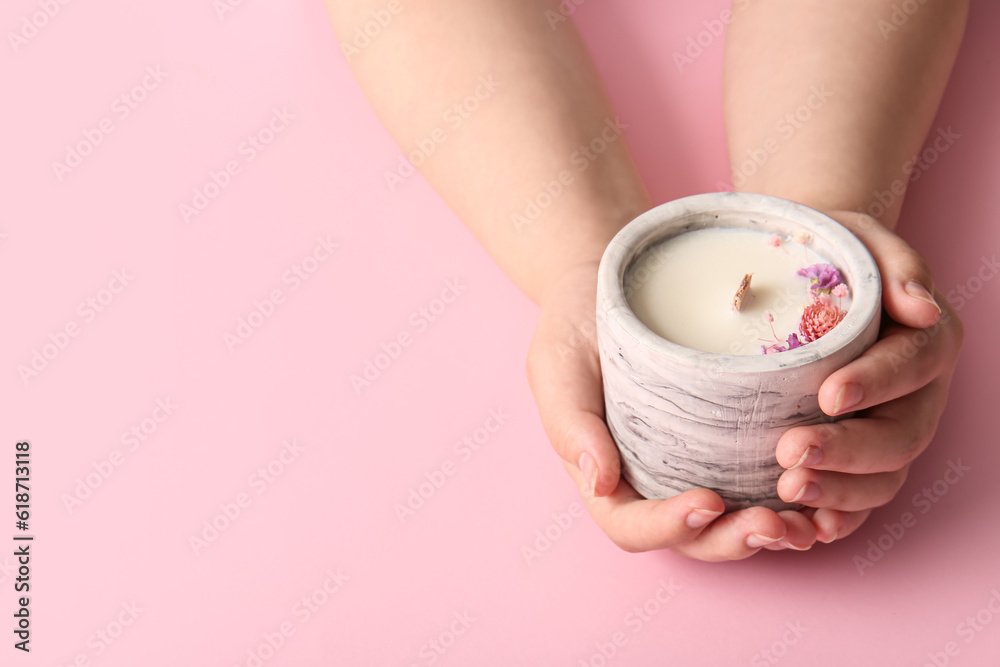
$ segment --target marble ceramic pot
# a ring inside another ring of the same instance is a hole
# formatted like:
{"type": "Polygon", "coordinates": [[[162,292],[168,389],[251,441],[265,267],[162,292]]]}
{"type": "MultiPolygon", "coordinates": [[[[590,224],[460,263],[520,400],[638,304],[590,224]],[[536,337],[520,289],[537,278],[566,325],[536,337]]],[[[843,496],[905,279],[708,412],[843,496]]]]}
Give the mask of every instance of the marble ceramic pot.
{"type": "Polygon", "coordinates": [[[880,322],[881,282],[876,264],[864,245],[843,226],[811,208],[775,197],[741,193],[713,193],[689,197],[658,206],[634,219],[615,236],[603,255],[598,278],[597,326],[606,404],[606,421],[621,453],[623,477],[646,498],[667,498],[693,488],[709,488],[721,494],[728,511],[758,505],[778,510],[792,507],[777,497],[776,482],[783,470],[775,459],[775,447],[782,433],[792,427],[829,421],[818,406],[817,393],[826,376],[850,362],[876,341],[880,322]],[[661,241],[688,231],[716,227],[740,227],[781,235],[810,234],[810,246],[840,269],[853,300],[844,320],[822,338],[804,346],[776,354],[739,356],[702,352],[667,341],[646,327],[629,308],[626,293],[644,278],[635,261],[661,241]]]}

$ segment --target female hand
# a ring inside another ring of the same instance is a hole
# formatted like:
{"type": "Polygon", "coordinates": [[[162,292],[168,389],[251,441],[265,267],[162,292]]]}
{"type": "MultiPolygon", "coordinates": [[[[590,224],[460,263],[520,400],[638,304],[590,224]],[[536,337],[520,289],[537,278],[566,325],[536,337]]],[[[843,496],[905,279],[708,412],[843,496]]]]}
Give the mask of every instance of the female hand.
{"type": "MultiPolygon", "coordinates": [[[[541,313],[528,355],[528,377],[547,435],[579,490],[593,519],[620,548],[633,552],[668,548],[683,555],[707,561],[743,559],[762,549],[808,549],[817,537],[810,518],[797,511],[776,512],[759,506],[722,515],[725,506],[721,496],[707,489],[695,489],[666,500],[643,499],[620,475],[620,455],[605,423],[604,396],[596,333],[596,291],[598,262],[594,261],[571,268],[555,283],[541,304],[541,313]]],[[[826,528],[839,520],[823,515],[817,522],[826,528]]]]}
{"type": "Polygon", "coordinates": [[[873,508],[888,503],[902,487],[912,461],[929,445],[945,405],[965,331],[956,313],[939,292],[934,300],[934,277],[926,261],[902,239],[868,215],[847,211],[835,211],[826,213],[849,228],[865,243],[878,265],[882,277],[884,309],[891,321],[884,321],[878,342],[860,357],[826,379],[819,392],[820,408],[831,417],[855,411],[857,416],[834,423],[790,429],[780,438],[776,452],[778,462],[786,468],[777,485],[780,498],[818,509],[810,515],[819,541],[828,542],[849,535],[863,523],[873,508]]]}

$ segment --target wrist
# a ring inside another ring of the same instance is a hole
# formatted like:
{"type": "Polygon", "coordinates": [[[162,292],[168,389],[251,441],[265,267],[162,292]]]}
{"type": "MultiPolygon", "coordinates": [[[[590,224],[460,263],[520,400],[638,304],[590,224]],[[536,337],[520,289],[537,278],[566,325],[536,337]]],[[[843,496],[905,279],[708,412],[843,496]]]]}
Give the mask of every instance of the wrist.
{"type": "Polygon", "coordinates": [[[524,292],[541,307],[549,294],[570,275],[578,277],[583,272],[596,272],[606,248],[618,231],[640,214],[650,209],[652,204],[647,200],[615,212],[589,216],[589,222],[579,217],[567,218],[565,224],[558,227],[553,226],[554,234],[545,239],[539,238],[528,242],[536,244],[539,251],[534,260],[535,268],[532,279],[524,292]]]}

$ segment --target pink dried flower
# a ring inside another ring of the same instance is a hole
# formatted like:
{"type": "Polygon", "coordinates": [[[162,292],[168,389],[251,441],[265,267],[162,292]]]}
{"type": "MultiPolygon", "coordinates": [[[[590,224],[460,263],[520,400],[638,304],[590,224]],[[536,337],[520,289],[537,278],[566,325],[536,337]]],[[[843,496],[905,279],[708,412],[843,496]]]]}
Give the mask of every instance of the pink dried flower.
{"type": "Polygon", "coordinates": [[[831,330],[844,318],[845,314],[841,309],[831,303],[813,303],[805,307],[799,326],[799,331],[803,339],[807,342],[812,342],[820,338],[831,330]]]}
{"type": "Polygon", "coordinates": [[[828,305],[832,303],[830,295],[820,292],[815,292],[809,291],[809,298],[810,304],[828,305]]]}
{"type": "Polygon", "coordinates": [[[781,246],[781,238],[777,235],[771,235],[768,239],[767,244],[771,247],[777,248],[781,246]]]}
{"type": "Polygon", "coordinates": [[[848,296],[848,290],[846,284],[841,283],[832,289],[832,295],[839,298],[843,298],[848,296]]]}

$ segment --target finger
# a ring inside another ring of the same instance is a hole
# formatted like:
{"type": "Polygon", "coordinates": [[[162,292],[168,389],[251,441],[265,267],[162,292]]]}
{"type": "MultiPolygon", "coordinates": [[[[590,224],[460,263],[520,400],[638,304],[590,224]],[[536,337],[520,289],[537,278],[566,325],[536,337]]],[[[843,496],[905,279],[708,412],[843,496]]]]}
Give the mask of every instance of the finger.
{"type": "Polygon", "coordinates": [[[789,510],[778,512],[778,516],[786,523],[786,532],[784,537],[776,543],[764,547],[770,550],[780,550],[789,549],[797,551],[805,551],[810,549],[816,541],[816,531],[812,521],[801,512],[789,510]]]}
{"type": "Polygon", "coordinates": [[[613,492],[605,497],[597,497],[587,493],[587,485],[579,468],[564,462],[567,471],[580,488],[587,509],[598,525],[616,545],[629,552],[638,552],[670,548],[692,541],[725,511],[724,502],[719,495],[707,489],[695,489],[665,500],[645,499],[626,482],[622,480],[613,492]]]}
{"type": "Polygon", "coordinates": [[[812,519],[818,541],[825,543],[830,543],[838,539],[843,539],[858,529],[867,519],[871,513],[870,509],[852,512],[847,512],[825,508],[815,510],[812,519]]]}
{"type": "Polygon", "coordinates": [[[888,503],[898,492],[905,480],[909,469],[908,465],[897,471],[857,475],[803,468],[797,468],[785,471],[779,479],[777,487],[779,497],[790,503],[801,503],[810,507],[835,509],[845,511],[858,511],[877,507],[888,503]]]}
{"type": "Polygon", "coordinates": [[[776,455],[779,464],[788,469],[807,468],[857,474],[866,474],[898,470],[923,452],[932,439],[945,403],[947,392],[944,381],[935,381],[915,392],[869,410],[865,417],[790,429],[782,435],[777,444],[776,455]]]}
{"type": "Polygon", "coordinates": [[[942,311],[934,296],[934,276],[926,260],[902,239],[869,215],[850,211],[835,211],[830,216],[845,224],[866,246],[877,263],[881,275],[883,288],[883,305],[892,319],[909,327],[922,328],[930,326],[937,321],[942,311]]]}
{"type": "Polygon", "coordinates": [[[678,553],[689,557],[711,562],[731,560],[741,560],[753,555],[768,545],[775,545],[786,536],[787,528],[785,521],[775,512],[763,507],[752,507],[724,515],[713,522],[694,539],[689,542],[675,546],[673,550],[678,553]]]}
{"type": "Polygon", "coordinates": [[[828,415],[834,416],[880,404],[908,394],[927,384],[947,368],[953,367],[960,348],[960,331],[949,311],[938,323],[927,329],[913,329],[905,327],[891,327],[880,340],[857,359],[830,375],[821,385],[818,398],[821,409],[828,415]]]}

